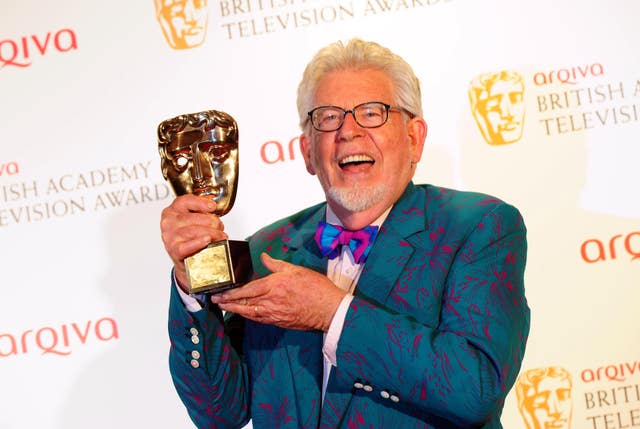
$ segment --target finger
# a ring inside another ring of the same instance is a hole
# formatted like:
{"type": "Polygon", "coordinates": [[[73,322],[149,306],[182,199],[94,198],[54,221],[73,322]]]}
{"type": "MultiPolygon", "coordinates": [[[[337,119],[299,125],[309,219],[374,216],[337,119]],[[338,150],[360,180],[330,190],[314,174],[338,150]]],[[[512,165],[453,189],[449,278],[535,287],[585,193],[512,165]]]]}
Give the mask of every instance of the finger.
{"type": "Polygon", "coordinates": [[[169,252],[171,256],[173,256],[180,261],[182,261],[186,258],[198,252],[207,246],[213,241],[207,236],[202,236],[204,237],[199,237],[192,240],[184,241],[176,244],[169,252]]]}
{"type": "Polygon", "coordinates": [[[213,213],[218,206],[211,196],[199,196],[192,194],[186,194],[175,198],[170,207],[178,211],[188,212],[213,213]]]}
{"type": "Polygon", "coordinates": [[[162,239],[167,252],[174,262],[180,261],[186,257],[202,249],[213,242],[224,240],[228,237],[224,232],[210,228],[198,226],[191,226],[169,231],[162,231],[162,239]]]}
{"type": "Polygon", "coordinates": [[[166,248],[169,252],[176,244],[202,237],[201,240],[217,241],[228,238],[224,232],[224,225],[217,216],[208,214],[188,213],[165,210],[161,218],[160,227],[162,240],[166,248]]]}
{"type": "Polygon", "coordinates": [[[249,306],[257,298],[262,297],[268,292],[268,288],[262,281],[258,280],[246,284],[238,288],[230,289],[219,294],[212,295],[212,302],[225,304],[228,303],[237,303],[242,304],[246,302],[249,306]]]}
{"type": "Polygon", "coordinates": [[[213,214],[199,213],[189,212],[191,213],[182,213],[176,216],[175,220],[178,225],[198,225],[207,226],[211,227],[215,229],[224,230],[224,224],[219,216],[213,214]]]}
{"type": "Polygon", "coordinates": [[[226,233],[223,231],[210,226],[194,225],[187,225],[185,226],[172,229],[174,230],[162,231],[168,242],[172,241],[177,242],[187,241],[203,237],[209,237],[210,242],[222,240],[228,238],[226,233]]]}
{"type": "Polygon", "coordinates": [[[220,217],[214,214],[194,212],[181,211],[168,207],[163,212],[161,216],[161,221],[160,225],[162,230],[168,230],[187,225],[197,225],[208,226],[217,229],[224,230],[224,225],[220,217]]]}
{"type": "MultiPolygon", "coordinates": [[[[175,263],[203,248],[210,243],[228,238],[224,230],[224,225],[217,215],[205,213],[196,213],[182,210],[174,206],[179,205],[177,198],[173,204],[163,210],[160,225],[162,240],[168,253],[175,263]]],[[[194,199],[199,201],[199,197],[194,199]]]]}
{"type": "Polygon", "coordinates": [[[249,305],[244,305],[236,303],[228,303],[226,304],[219,304],[219,308],[227,312],[231,312],[239,315],[248,319],[257,321],[264,319],[265,315],[265,308],[259,304],[249,305]]]}
{"type": "Polygon", "coordinates": [[[293,271],[299,267],[295,265],[285,261],[273,258],[264,251],[260,256],[263,264],[269,271],[274,272],[280,272],[293,271]]]}

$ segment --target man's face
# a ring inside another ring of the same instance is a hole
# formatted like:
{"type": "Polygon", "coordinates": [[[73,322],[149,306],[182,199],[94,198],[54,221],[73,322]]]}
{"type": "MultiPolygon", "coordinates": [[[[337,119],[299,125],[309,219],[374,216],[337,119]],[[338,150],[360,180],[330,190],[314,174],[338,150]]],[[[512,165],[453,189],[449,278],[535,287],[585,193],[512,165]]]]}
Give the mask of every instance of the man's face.
{"type": "Polygon", "coordinates": [[[215,213],[222,215],[230,210],[235,198],[238,174],[238,141],[224,140],[224,133],[217,128],[208,132],[198,129],[189,127],[182,132],[174,134],[171,140],[167,143],[162,162],[163,173],[177,195],[192,193],[200,195],[213,195],[218,207],[215,213]]]}
{"type": "MultiPolygon", "coordinates": [[[[356,123],[352,114],[348,112],[341,128],[331,132],[321,132],[314,129],[308,124],[305,132],[301,137],[301,147],[308,172],[317,175],[329,203],[338,216],[367,211],[378,216],[398,199],[411,179],[415,165],[420,159],[426,134],[426,123],[420,118],[408,119],[407,115],[396,109],[390,109],[387,123],[377,128],[364,128],[356,123]]],[[[345,110],[366,102],[378,101],[394,105],[394,89],[391,81],[384,72],[372,69],[332,71],[320,81],[315,94],[313,106],[339,106],[345,110]]]]}
{"type": "Polygon", "coordinates": [[[487,98],[478,102],[478,108],[481,118],[485,122],[488,135],[486,137],[491,144],[505,144],[515,142],[521,138],[524,118],[524,109],[523,96],[524,88],[522,83],[510,80],[498,80],[488,88],[487,98]]]}
{"type": "Polygon", "coordinates": [[[541,380],[536,387],[536,391],[532,397],[528,399],[528,403],[526,409],[533,418],[535,429],[569,429],[570,425],[572,409],[571,394],[571,386],[569,380],[553,377],[548,377],[541,380]]]}
{"type": "Polygon", "coordinates": [[[170,45],[176,49],[182,49],[194,47],[203,43],[206,34],[208,14],[207,8],[207,0],[162,0],[161,4],[158,11],[158,18],[161,24],[166,38],[170,45]]]}

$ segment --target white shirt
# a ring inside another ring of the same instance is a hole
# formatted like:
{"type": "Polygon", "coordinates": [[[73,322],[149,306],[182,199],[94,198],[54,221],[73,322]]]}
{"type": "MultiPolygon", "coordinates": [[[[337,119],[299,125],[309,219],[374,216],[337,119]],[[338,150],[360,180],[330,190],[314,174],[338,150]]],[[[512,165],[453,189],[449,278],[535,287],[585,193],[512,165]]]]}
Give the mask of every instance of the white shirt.
{"type": "MultiPolygon", "coordinates": [[[[339,339],[342,332],[345,317],[352,299],[354,291],[363,268],[363,264],[356,264],[352,253],[349,246],[342,246],[340,255],[333,259],[328,260],[327,273],[327,277],[339,287],[348,292],[342,300],[338,307],[327,332],[324,336],[323,350],[324,360],[324,365],[322,391],[322,399],[323,401],[332,366],[337,366],[336,352],[339,339]]],[[[339,219],[327,204],[326,218],[326,222],[331,224],[343,226],[339,219]]],[[[384,221],[388,215],[391,209],[391,207],[370,225],[379,227],[384,221]]]]}

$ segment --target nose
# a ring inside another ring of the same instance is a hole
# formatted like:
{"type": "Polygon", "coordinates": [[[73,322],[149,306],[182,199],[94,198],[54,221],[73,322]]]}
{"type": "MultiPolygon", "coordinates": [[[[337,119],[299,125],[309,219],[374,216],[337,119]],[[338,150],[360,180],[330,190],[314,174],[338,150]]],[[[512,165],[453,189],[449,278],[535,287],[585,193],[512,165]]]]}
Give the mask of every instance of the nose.
{"type": "Polygon", "coordinates": [[[547,401],[547,405],[548,409],[550,415],[554,415],[555,416],[560,414],[560,406],[559,402],[560,402],[558,397],[557,394],[551,394],[548,399],[547,401]]]}
{"type": "Polygon", "coordinates": [[[510,100],[508,94],[505,94],[505,95],[501,97],[500,104],[500,111],[501,117],[506,118],[514,117],[513,116],[512,109],[512,105],[510,100]]]}
{"type": "Polygon", "coordinates": [[[337,130],[338,136],[341,140],[350,140],[362,134],[363,128],[356,122],[355,118],[355,114],[351,111],[347,111],[345,114],[342,126],[337,130]]]}
{"type": "Polygon", "coordinates": [[[196,10],[194,5],[193,0],[189,0],[185,2],[185,4],[183,12],[185,17],[185,20],[189,22],[194,22],[196,19],[196,10]]]}
{"type": "Polygon", "coordinates": [[[208,142],[196,142],[191,145],[192,161],[192,167],[190,170],[191,176],[194,182],[200,185],[207,179],[205,172],[209,169],[207,167],[210,163],[208,158],[206,149],[202,151],[201,144],[208,144],[208,142]]]}

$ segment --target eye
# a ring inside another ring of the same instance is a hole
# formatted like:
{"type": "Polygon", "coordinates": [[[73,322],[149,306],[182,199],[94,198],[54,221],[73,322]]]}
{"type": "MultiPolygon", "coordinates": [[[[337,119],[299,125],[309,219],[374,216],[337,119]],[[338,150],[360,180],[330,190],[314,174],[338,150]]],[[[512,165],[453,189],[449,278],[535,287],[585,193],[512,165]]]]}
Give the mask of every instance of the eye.
{"type": "Polygon", "coordinates": [[[175,161],[176,165],[181,168],[184,168],[188,163],[189,162],[186,156],[179,156],[175,161]]]}
{"type": "Polygon", "coordinates": [[[382,114],[379,108],[373,107],[366,107],[365,109],[364,107],[362,114],[367,118],[378,118],[382,116],[382,114]]]}
{"type": "Polygon", "coordinates": [[[547,406],[549,396],[549,392],[539,392],[533,399],[532,403],[532,407],[536,409],[546,408],[547,406]]]}
{"type": "Polygon", "coordinates": [[[186,170],[189,164],[191,159],[191,155],[188,150],[186,151],[180,151],[172,153],[169,156],[175,169],[179,172],[182,172],[186,170]]]}
{"type": "Polygon", "coordinates": [[[512,103],[519,103],[523,101],[523,93],[521,92],[513,92],[509,93],[509,98],[512,103]]]}
{"type": "Polygon", "coordinates": [[[211,144],[207,150],[210,154],[213,161],[219,163],[223,162],[231,155],[231,151],[234,149],[234,145],[230,144],[223,144],[217,143],[219,144],[211,144]]]}
{"type": "Polygon", "coordinates": [[[328,110],[326,111],[322,111],[319,118],[321,122],[333,121],[337,119],[338,115],[336,111],[332,110],[328,110]]]}
{"type": "Polygon", "coordinates": [[[493,96],[486,101],[485,107],[487,111],[498,111],[499,109],[500,100],[498,96],[493,96]]]}
{"type": "Polygon", "coordinates": [[[559,399],[565,401],[565,400],[569,400],[571,396],[571,392],[570,389],[558,389],[557,391],[557,395],[559,399]]]}

